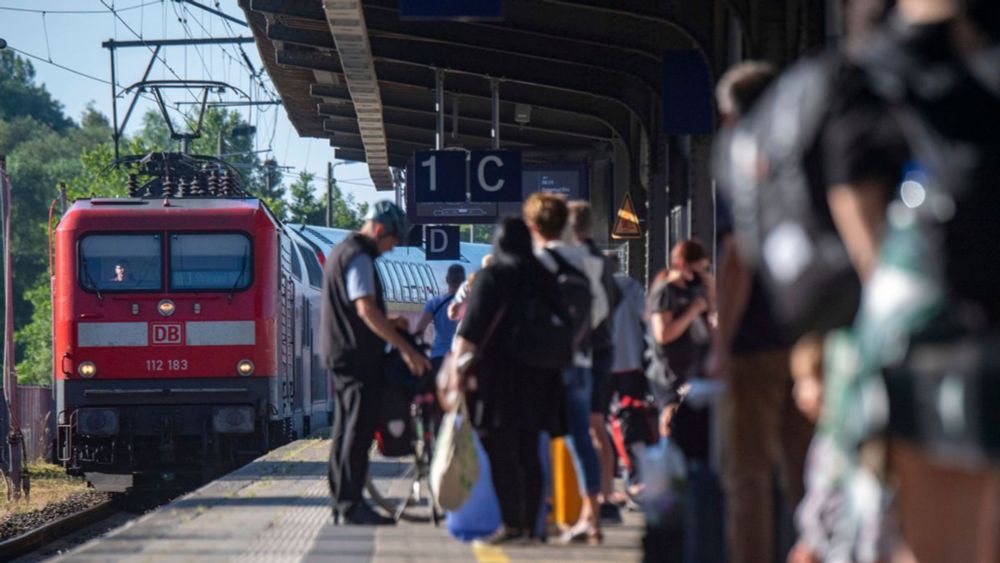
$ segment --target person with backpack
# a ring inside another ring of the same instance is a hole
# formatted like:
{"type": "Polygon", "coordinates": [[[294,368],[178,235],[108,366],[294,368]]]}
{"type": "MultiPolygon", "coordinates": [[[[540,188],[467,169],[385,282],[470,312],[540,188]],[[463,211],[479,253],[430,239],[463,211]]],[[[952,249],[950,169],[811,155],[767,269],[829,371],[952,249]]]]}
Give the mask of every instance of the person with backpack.
{"type": "MultiPolygon", "coordinates": [[[[771,299],[759,275],[741,256],[739,234],[733,232],[728,202],[719,197],[717,230],[720,243],[718,276],[718,329],[714,335],[706,366],[707,376],[726,380],[727,386],[721,405],[722,475],[726,498],[728,548],[730,561],[768,561],[772,559],[775,543],[775,473],[780,475],[778,482],[782,500],[788,511],[793,510],[803,496],[803,470],[813,427],[794,406],[789,361],[791,342],[775,319],[771,299]]],[[[716,100],[724,127],[728,131],[748,114],[778,73],[771,64],[755,61],[745,61],[729,69],[721,78],[716,89],[716,100]]]]}
{"type": "Polygon", "coordinates": [[[369,454],[384,393],[383,384],[387,342],[398,350],[410,373],[420,376],[431,368],[428,359],[411,345],[399,331],[407,328],[405,319],[387,316],[380,276],[374,262],[383,253],[392,250],[407,233],[406,219],[401,209],[391,202],[381,201],[372,206],[363,226],[334,247],[325,262],[322,295],[320,330],[320,352],[326,369],[330,371],[335,390],[329,473],[334,524],[371,525],[395,524],[394,520],[376,513],[361,497],[367,476],[369,454]]]}
{"type": "Polygon", "coordinates": [[[603,258],[594,257],[583,245],[567,242],[568,207],[565,198],[558,194],[537,192],[531,195],[523,205],[524,219],[531,233],[537,258],[542,265],[557,278],[561,296],[570,318],[562,332],[572,339],[572,364],[563,370],[563,378],[571,451],[580,481],[583,504],[579,520],[560,537],[562,543],[582,541],[596,544],[604,540],[600,525],[598,496],[601,491],[601,477],[600,462],[590,434],[590,416],[593,397],[593,358],[592,333],[609,314],[608,298],[601,280],[605,264],[603,258]]]}
{"type": "Polygon", "coordinates": [[[472,423],[479,433],[490,463],[493,484],[500,507],[502,525],[492,534],[479,541],[491,545],[519,544],[538,539],[534,528],[541,507],[544,479],[539,446],[541,432],[556,429],[561,410],[554,408],[561,400],[561,385],[558,368],[532,364],[532,358],[521,353],[524,348],[521,338],[528,313],[539,303],[549,304],[548,315],[567,316],[560,307],[559,287],[554,276],[539,263],[533,253],[531,236],[525,223],[520,218],[505,218],[500,224],[495,236],[493,252],[496,262],[478,272],[467,303],[465,314],[458,328],[452,352],[465,389],[472,423]]]}
{"type": "Polygon", "coordinates": [[[830,206],[838,230],[864,281],[862,301],[852,330],[857,361],[850,385],[833,391],[835,409],[825,418],[835,440],[844,447],[855,473],[878,483],[892,503],[906,554],[920,561],[1000,561],[1000,500],[1000,448],[996,437],[1000,371],[992,360],[1000,332],[1000,267],[994,258],[1000,233],[995,217],[1000,201],[995,183],[1000,174],[1000,146],[994,128],[1000,120],[1000,9],[994,1],[900,0],[863,48],[847,53],[866,79],[867,92],[898,122],[911,155],[892,191],[876,205],[857,205],[864,193],[845,191],[830,206]],[[877,236],[857,236],[866,227],[877,236]],[[854,403],[879,406],[861,410],[854,403]]]}
{"type": "Polygon", "coordinates": [[[414,330],[414,335],[422,335],[428,326],[433,322],[434,330],[434,338],[430,353],[431,363],[431,372],[435,374],[439,371],[446,355],[450,350],[458,322],[449,318],[447,308],[455,299],[458,289],[466,281],[466,273],[464,267],[459,264],[452,264],[447,271],[445,279],[448,286],[447,293],[432,298],[427,302],[414,330]]]}

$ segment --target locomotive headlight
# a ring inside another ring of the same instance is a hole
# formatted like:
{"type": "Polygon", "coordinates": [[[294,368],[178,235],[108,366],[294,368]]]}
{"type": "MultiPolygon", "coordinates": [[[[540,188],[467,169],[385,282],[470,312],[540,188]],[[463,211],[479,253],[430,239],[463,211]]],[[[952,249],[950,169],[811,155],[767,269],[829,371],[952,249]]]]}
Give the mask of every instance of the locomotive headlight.
{"type": "Polygon", "coordinates": [[[84,361],[79,364],[78,368],[78,372],[81,377],[88,378],[92,378],[96,375],[97,371],[96,365],[90,361],[84,361]]]}
{"type": "Polygon", "coordinates": [[[168,299],[164,299],[159,302],[157,308],[158,312],[164,317],[168,317],[174,314],[176,307],[173,301],[168,299]]]}
{"type": "Polygon", "coordinates": [[[252,361],[245,359],[238,362],[237,366],[237,371],[239,375],[244,376],[249,376],[253,374],[255,367],[252,361]]]}

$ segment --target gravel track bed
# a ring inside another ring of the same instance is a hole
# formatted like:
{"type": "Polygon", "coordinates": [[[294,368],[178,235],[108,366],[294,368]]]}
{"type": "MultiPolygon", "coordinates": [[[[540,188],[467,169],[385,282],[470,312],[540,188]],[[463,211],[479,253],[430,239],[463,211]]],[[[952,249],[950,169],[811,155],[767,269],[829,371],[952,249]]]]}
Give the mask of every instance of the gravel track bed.
{"type": "Polygon", "coordinates": [[[57,520],[110,500],[110,496],[104,493],[92,492],[75,493],[65,500],[49,504],[41,509],[11,515],[0,522],[0,542],[33,530],[57,520]]]}

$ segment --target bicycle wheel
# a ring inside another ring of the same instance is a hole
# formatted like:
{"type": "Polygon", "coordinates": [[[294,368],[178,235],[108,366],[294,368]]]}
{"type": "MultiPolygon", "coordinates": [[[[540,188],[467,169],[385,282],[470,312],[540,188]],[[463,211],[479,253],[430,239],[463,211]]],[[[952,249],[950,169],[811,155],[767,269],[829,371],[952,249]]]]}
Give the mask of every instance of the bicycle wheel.
{"type": "Polygon", "coordinates": [[[366,490],[374,503],[389,513],[394,519],[415,522],[436,522],[438,518],[427,482],[427,469],[418,464],[416,456],[409,456],[402,458],[385,458],[376,451],[371,458],[366,486],[366,490]]]}

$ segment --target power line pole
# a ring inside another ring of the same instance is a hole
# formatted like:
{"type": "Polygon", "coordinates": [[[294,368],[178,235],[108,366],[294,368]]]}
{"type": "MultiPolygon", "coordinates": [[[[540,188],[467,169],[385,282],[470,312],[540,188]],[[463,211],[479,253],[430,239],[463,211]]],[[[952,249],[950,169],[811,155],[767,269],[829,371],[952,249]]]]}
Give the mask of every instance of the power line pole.
{"type": "Polygon", "coordinates": [[[332,208],[333,194],[333,188],[336,182],[333,173],[334,166],[332,162],[328,162],[327,171],[326,201],[325,226],[329,228],[332,226],[333,220],[333,212],[332,208]]]}
{"type": "Polygon", "coordinates": [[[11,244],[11,185],[6,170],[6,155],[0,155],[0,218],[2,222],[4,283],[5,287],[4,308],[3,388],[9,416],[9,431],[7,437],[9,456],[9,478],[8,497],[12,500],[19,500],[22,492],[22,435],[18,421],[16,372],[14,362],[14,336],[11,244]]]}

